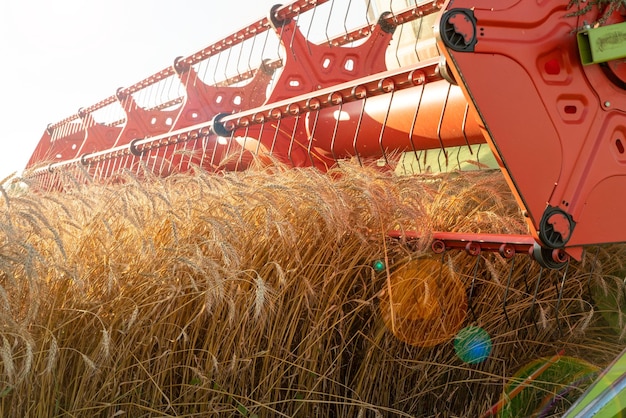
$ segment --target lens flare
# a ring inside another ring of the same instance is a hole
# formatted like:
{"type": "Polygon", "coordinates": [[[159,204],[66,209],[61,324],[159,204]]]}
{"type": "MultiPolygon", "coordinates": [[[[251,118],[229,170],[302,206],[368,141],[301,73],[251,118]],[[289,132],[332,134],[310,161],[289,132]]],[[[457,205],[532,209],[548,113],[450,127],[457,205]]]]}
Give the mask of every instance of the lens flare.
{"type": "Polygon", "coordinates": [[[526,378],[551,360],[547,358],[538,359],[521,368],[511,379],[505,388],[505,397],[512,392],[521,384],[525,386],[518,394],[507,402],[500,411],[499,417],[546,416],[561,416],[595,379],[599,373],[599,368],[580,359],[564,356],[555,361],[533,380],[528,382],[526,378]]]}
{"type": "Polygon", "coordinates": [[[456,274],[451,271],[449,267],[441,263],[439,259],[427,258],[422,258],[412,261],[399,268],[390,275],[381,296],[379,308],[384,322],[397,338],[412,345],[427,347],[434,346],[450,340],[461,327],[466,318],[467,304],[466,295],[462,284],[456,274]]]}
{"type": "Polygon", "coordinates": [[[474,326],[469,326],[459,331],[454,340],[454,348],[457,355],[463,362],[470,364],[474,364],[482,362],[488,358],[492,349],[492,342],[489,334],[482,328],[474,326]]]}
{"type": "Polygon", "coordinates": [[[375,260],[372,265],[374,270],[379,273],[385,270],[386,267],[384,261],[382,260],[375,260]]]}

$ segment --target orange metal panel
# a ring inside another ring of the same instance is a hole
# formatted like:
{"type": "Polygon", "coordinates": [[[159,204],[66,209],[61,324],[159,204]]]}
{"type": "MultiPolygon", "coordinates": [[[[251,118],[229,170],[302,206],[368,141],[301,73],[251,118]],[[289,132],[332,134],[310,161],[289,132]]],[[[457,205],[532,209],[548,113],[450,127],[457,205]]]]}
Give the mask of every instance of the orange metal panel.
{"type": "Polygon", "coordinates": [[[544,245],[554,248],[567,248],[571,254],[578,254],[582,245],[626,241],[626,218],[619,215],[626,202],[623,192],[626,188],[626,95],[622,85],[606,74],[606,69],[599,65],[582,66],[576,42],[576,30],[584,21],[593,22],[598,18],[598,9],[592,7],[585,15],[575,16],[565,2],[541,1],[495,1],[457,0],[447,4],[438,26],[439,40],[452,70],[471,104],[479,115],[491,146],[501,161],[503,170],[527,215],[530,226],[544,245]]]}

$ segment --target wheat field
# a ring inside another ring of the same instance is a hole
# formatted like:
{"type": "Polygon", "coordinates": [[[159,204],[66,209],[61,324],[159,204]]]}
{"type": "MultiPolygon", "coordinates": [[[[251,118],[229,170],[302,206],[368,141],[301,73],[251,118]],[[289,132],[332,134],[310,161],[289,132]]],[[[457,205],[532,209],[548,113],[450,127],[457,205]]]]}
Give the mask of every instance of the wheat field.
{"type": "Polygon", "coordinates": [[[430,251],[431,231],[526,233],[526,225],[499,172],[485,171],[439,175],[398,176],[372,168],[344,164],[326,174],[310,169],[259,168],[241,173],[210,174],[196,170],[194,174],[140,180],[129,174],[121,184],[77,186],[64,192],[3,193],[0,216],[0,415],[6,417],[187,417],[214,416],[237,417],[429,417],[478,416],[499,400],[515,373],[527,363],[565,349],[565,354],[603,368],[624,348],[623,336],[610,323],[621,325],[625,247],[613,246],[588,250],[581,262],[571,262],[563,281],[563,271],[544,271],[526,255],[516,255],[513,262],[491,253],[478,258],[454,251],[435,256],[430,251]],[[452,342],[457,331],[470,324],[487,330],[494,346],[487,360],[474,364],[464,363],[456,354],[452,342]],[[387,238],[388,230],[418,231],[422,237],[418,243],[387,238]],[[604,304],[593,303],[602,293],[604,304]]]}

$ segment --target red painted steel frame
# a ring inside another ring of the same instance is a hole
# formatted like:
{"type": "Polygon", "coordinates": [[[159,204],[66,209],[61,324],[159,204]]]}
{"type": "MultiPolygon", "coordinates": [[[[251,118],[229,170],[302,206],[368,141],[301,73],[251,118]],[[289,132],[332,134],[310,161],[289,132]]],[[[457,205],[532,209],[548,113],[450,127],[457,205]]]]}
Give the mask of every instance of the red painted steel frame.
{"type": "Polygon", "coordinates": [[[486,0],[456,0],[448,2],[437,26],[439,43],[455,76],[472,106],[481,119],[481,124],[491,147],[500,160],[503,171],[524,210],[535,236],[548,248],[565,248],[572,256],[579,256],[583,245],[626,241],[626,217],[622,215],[626,200],[626,93],[621,84],[612,82],[601,65],[582,66],[576,42],[576,29],[586,22],[596,21],[598,12],[594,7],[585,15],[577,17],[571,14],[577,10],[566,10],[568,1],[486,0]]]}
{"type": "MultiPolygon", "coordinates": [[[[500,234],[485,234],[463,233],[439,232],[432,232],[432,247],[435,253],[440,253],[452,249],[461,250],[465,250],[471,255],[479,255],[482,251],[491,252],[499,252],[504,258],[510,258],[516,254],[532,254],[533,248],[536,242],[532,236],[524,235],[500,234]]],[[[405,239],[409,241],[418,240],[422,237],[418,233],[410,231],[404,231],[392,230],[387,234],[392,238],[401,239],[405,239]]]]}
{"type": "Polygon", "coordinates": [[[317,161],[330,165],[337,159],[359,156],[367,158],[380,158],[391,152],[432,149],[484,143],[484,139],[473,115],[467,113],[467,104],[459,89],[442,79],[438,69],[438,58],[412,66],[384,72],[337,85],[311,93],[223,117],[220,122],[231,136],[257,139],[268,149],[275,150],[277,159],[296,165],[306,165],[307,161],[319,168],[323,168],[317,161]],[[305,121],[305,129],[284,132],[279,123],[292,127],[295,118],[305,121]],[[250,127],[264,125],[263,135],[258,135],[259,129],[250,127]]]}

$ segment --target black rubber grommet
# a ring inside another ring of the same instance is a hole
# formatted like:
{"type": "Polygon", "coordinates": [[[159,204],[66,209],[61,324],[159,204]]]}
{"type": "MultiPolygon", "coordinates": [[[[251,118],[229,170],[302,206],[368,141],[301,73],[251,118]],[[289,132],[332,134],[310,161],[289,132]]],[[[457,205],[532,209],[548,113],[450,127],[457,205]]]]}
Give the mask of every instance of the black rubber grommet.
{"type": "Polygon", "coordinates": [[[212,133],[218,136],[223,137],[230,137],[231,133],[224,125],[220,120],[225,117],[230,115],[230,113],[219,113],[213,117],[210,128],[212,133]]]}
{"type": "Polygon", "coordinates": [[[87,158],[89,154],[82,154],[80,157],[80,163],[84,166],[90,165],[89,164],[89,162],[85,159],[87,158]]]}
{"type": "Polygon", "coordinates": [[[387,21],[387,17],[392,16],[392,12],[385,12],[380,15],[380,16],[377,22],[378,26],[380,26],[381,30],[386,33],[390,34],[394,33],[397,27],[398,26],[394,23],[387,21]]]}
{"type": "Polygon", "coordinates": [[[276,12],[279,8],[283,6],[282,4],[274,4],[276,5],[272,6],[268,15],[268,19],[274,29],[278,29],[290,23],[292,19],[287,19],[281,20],[276,17],[276,12]]]}
{"type": "Polygon", "coordinates": [[[142,155],[142,151],[141,151],[136,148],[136,144],[140,139],[137,138],[132,140],[129,143],[129,150],[132,155],[140,157],[142,155]]]}
{"type": "Polygon", "coordinates": [[[544,245],[551,249],[559,249],[564,247],[569,240],[576,224],[570,214],[557,207],[549,206],[543,213],[539,226],[539,237],[544,245]],[[556,220],[560,220],[558,226],[556,220]],[[563,225],[564,221],[568,225],[563,225]]]}
{"type": "Polygon", "coordinates": [[[477,41],[477,22],[473,11],[469,9],[463,9],[459,8],[446,11],[442,16],[440,22],[440,36],[447,48],[459,52],[473,52],[477,41]]]}
{"type": "Polygon", "coordinates": [[[182,61],[184,57],[183,56],[179,56],[174,59],[173,67],[176,73],[179,75],[183,74],[189,70],[190,66],[186,63],[182,62],[182,61]]]}
{"type": "Polygon", "coordinates": [[[540,246],[539,244],[535,243],[532,250],[532,256],[542,267],[554,270],[558,270],[564,267],[567,263],[567,261],[562,261],[560,262],[555,260],[553,254],[554,250],[540,246]]]}

